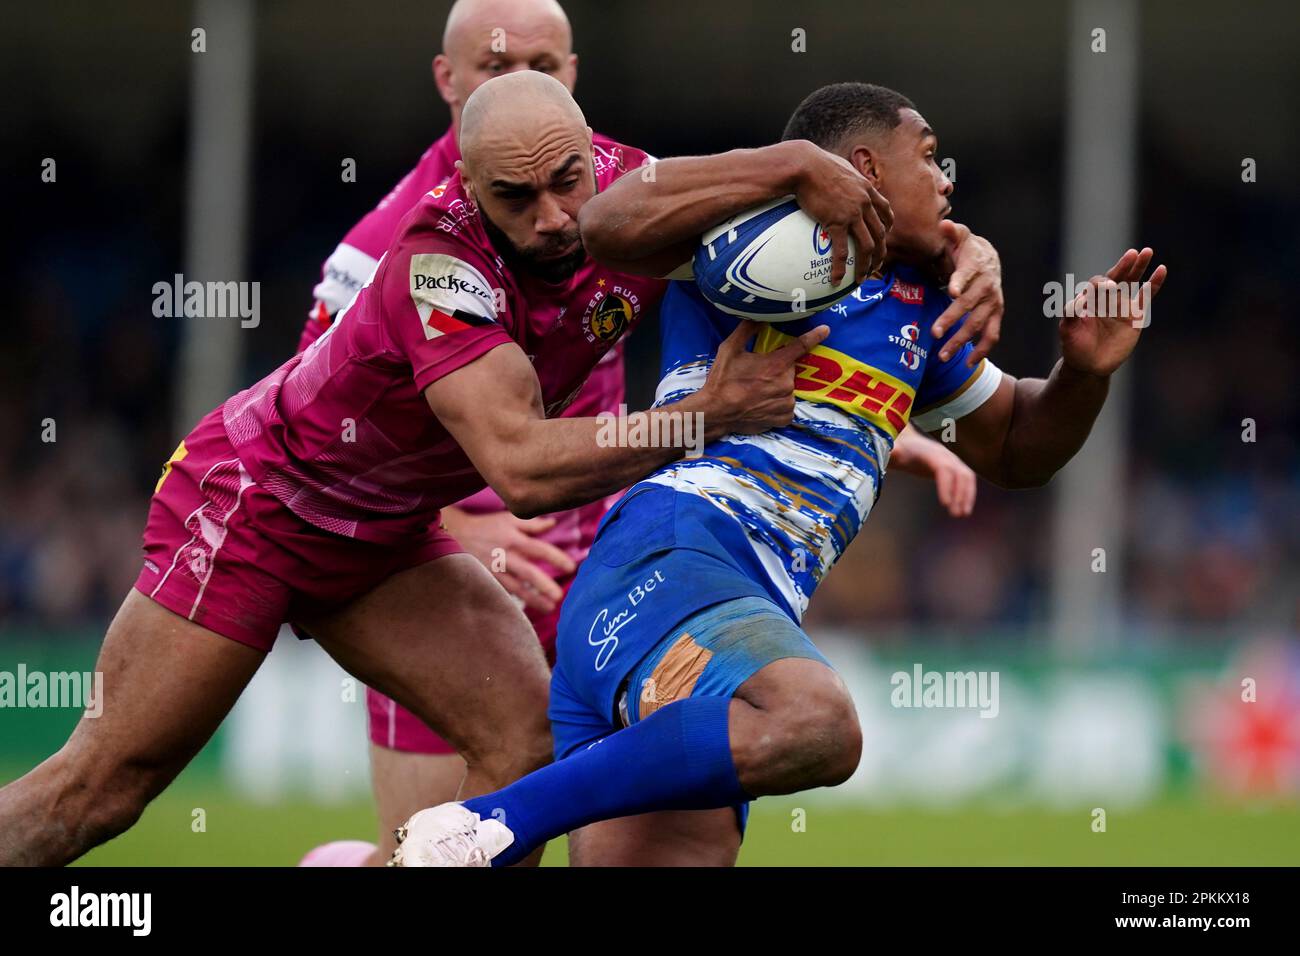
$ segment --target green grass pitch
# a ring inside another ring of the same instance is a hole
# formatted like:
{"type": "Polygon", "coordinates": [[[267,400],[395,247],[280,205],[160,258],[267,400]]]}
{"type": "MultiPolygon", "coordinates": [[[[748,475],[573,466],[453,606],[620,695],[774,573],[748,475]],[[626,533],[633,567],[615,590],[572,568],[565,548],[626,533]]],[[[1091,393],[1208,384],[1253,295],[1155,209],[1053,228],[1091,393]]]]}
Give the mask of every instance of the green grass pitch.
{"type": "MultiPolygon", "coordinates": [[[[951,811],[900,809],[866,810],[786,798],[760,801],[755,807],[739,863],[756,866],[846,865],[1295,865],[1300,859],[1300,806],[1249,807],[1168,801],[1131,811],[1111,810],[1104,833],[1093,832],[1088,808],[1071,812],[1019,809],[1013,812],[969,807],[951,811]],[[802,833],[795,830],[795,807],[806,811],[802,833]]],[[[307,849],[334,838],[374,838],[375,820],[372,808],[363,802],[324,807],[306,802],[253,803],[182,782],[158,798],[133,830],[87,855],[82,865],[157,866],[293,865],[307,849]],[[199,806],[206,812],[206,832],[192,832],[192,811],[199,806]]],[[[565,865],[564,841],[556,841],[546,850],[546,865],[565,865]]]]}

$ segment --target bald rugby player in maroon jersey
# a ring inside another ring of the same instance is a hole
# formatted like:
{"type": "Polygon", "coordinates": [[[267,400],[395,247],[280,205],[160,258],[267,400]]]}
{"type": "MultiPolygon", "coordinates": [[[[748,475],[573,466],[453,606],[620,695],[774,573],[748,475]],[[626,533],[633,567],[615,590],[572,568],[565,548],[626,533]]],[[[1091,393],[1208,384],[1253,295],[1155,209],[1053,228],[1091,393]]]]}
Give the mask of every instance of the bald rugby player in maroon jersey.
{"type": "MultiPolygon", "coordinates": [[[[493,76],[530,69],[553,76],[573,92],[578,66],[568,19],[556,0],[458,0],[447,17],[441,51],[432,62],[434,81],[451,114],[451,126],[423,153],[418,162],[380,202],[347,232],[323,265],[311,313],[301,335],[300,350],[320,336],[371,275],[406,214],[425,194],[444,191],[458,174],[460,117],[466,98],[493,76]]],[[[571,510],[525,520],[513,516],[493,489],[485,489],[441,511],[442,524],[469,554],[480,560],[522,606],[548,660],[552,662],[560,603],[591,546],[597,526],[613,499],[603,498],[571,510]]],[[[379,845],[359,840],[339,840],[312,849],[301,861],[306,866],[379,865],[388,859],[396,845],[391,832],[435,795],[441,803],[455,798],[467,769],[452,744],[392,698],[368,687],[366,693],[372,783],[379,817],[379,845]]],[[[605,412],[616,415],[625,398],[623,344],[621,337],[596,365],[563,417],[589,417],[605,412]]],[[[601,317],[625,306],[622,298],[603,289],[601,317]]],[[[617,144],[597,133],[592,146],[612,162],[617,144]]]]}

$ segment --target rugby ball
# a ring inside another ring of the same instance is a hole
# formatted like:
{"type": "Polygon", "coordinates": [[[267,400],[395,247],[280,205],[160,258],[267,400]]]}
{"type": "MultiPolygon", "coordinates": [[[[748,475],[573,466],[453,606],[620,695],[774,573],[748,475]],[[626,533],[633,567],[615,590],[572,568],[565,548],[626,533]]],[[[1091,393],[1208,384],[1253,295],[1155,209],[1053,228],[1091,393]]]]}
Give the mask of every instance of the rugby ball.
{"type": "Polygon", "coordinates": [[[765,322],[783,322],[808,316],[837,302],[855,288],[854,271],[856,248],[850,236],[846,273],[837,285],[831,285],[832,245],[828,232],[801,209],[793,196],[787,196],[748,210],[704,233],[693,263],[694,278],[703,296],[726,313],[765,322]]]}

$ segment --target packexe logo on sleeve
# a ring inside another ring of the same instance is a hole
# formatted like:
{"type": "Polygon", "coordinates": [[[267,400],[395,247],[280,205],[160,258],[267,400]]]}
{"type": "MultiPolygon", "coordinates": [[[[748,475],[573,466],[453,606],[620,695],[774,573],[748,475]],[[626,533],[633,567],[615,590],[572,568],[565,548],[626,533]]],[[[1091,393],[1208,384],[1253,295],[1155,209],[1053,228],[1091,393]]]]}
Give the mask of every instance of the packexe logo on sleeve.
{"type": "Polygon", "coordinates": [[[418,291],[426,289],[436,289],[456,292],[465,291],[491,302],[493,297],[488,291],[466,280],[460,276],[452,274],[440,275],[417,275],[413,277],[413,291],[418,291]]]}
{"type": "Polygon", "coordinates": [[[410,294],[428,339],[470,328],[494,324],[499,313],[497,292],[489,288],[489,284],[481,272],[465,261],[446,254],[415,254],[410,259],[410,294]]]}

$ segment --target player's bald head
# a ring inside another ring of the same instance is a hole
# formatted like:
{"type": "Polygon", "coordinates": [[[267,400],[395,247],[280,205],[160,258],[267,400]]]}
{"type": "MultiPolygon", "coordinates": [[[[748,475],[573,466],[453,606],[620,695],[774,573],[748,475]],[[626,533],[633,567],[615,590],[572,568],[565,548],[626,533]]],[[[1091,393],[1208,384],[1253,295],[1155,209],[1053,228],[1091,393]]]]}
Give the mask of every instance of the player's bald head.
{"type": "Polygon", "coordinates": [[[473,169],[482,164],[486,157],[507,158],[545,148],[550,141],[589,134],[583,113],[565,86],[550,76],[532,70],[497,77],[480,86],[467,100],[463,109],[459,133],[459,145],[466,167],[473,169]]]}
{"type": "Polygon", "coordinates": [[[530,39],[548,35],[562,40],[564,54],[571,52],[572,44],[571,28],[567,16],[557,0],[457,0],[449,13],[443,33],[443,52],[452,55],[474,52],[480,44],[493,38],[493,31],[498,31],[497,36],[508,48],[510,33],[530,39]]]}
{"type": "Polygon", "coordinates": [[[443,36],[443,51],[434,58],[433,72],[440,94],[451,110],[453,128],[458,128],[463,107],[473,92],[489,79],[522,71],[536,71],[555,77],[570,91],[574,89],[577,77],[577,57],[572,51],[572,34],[567,17],[556,0],[457,0],[449,14],[443,36]]]}
{"type": "Polygon", "coordinates": [[[577,219],[582,205],[596,193],[591,131],[567,88],[556,79],[532,70],[493,77],[473,92],[465,103],[458,135],[462,159],[458,165],[467,193],[474,199],[494,247],[515,267],[522,267],[552,282],[567,281],[585,258],[577,219]]]}

